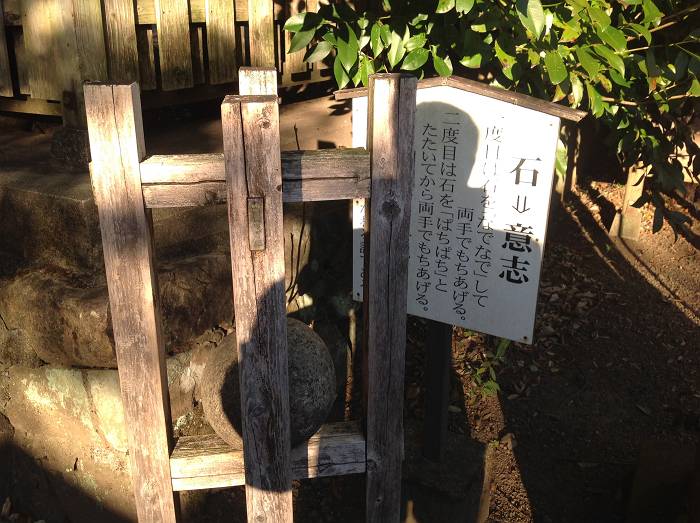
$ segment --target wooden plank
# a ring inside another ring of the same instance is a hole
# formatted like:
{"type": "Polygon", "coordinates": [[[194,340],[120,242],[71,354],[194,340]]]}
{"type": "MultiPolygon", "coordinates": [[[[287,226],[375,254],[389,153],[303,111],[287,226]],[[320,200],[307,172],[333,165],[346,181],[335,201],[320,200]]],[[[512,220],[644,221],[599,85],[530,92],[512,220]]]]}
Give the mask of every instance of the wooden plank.
{"type": "Polygon", "coordinates": [[[12,97],[13,93],[12,78],[5,29],[3,11],[3,0],[0,0],[0,96],[7,97],[12,97]]]}
{"type": "Polygon", "coordinates": [[[20,94],[30,96],[29,77],[27,66],[28,61],[26,55],[24,43],[23,31],[20,29],[12,32],[14,51],[16,62],[17,74],[20,94]]]}
{"type": "MultiPolygon", "coordinates": [[[[65,126],[76,128],[85,129],[86,125],[83,89],[83,80],[81,76],[81,65],[76,30],[76,18],[72,2],[67,4],[60,0],[52,0],[59,15],[59,19],[56,24],[57,31],[53,40],[53,59],[56,75],[56,84],[62,104],[62,119],[65,126]]],[[[83,12],[81,19],[85,18],[83,12]]]]}
{"type": "MultiPolygon", "coordinates": [[[[209,73],[209,83],[217,84],[235,81],[237,74],[235,26],[236,21],[234,3],[230,0],[206,0],[206,20],[207,42],[209,73]]],[[[240,1],[236,3],[247,3],[240,1]]]]}
{"type": "Polygon", "coordinates": [[[109,63],[109,78],[112,83],[127,83],[139,81],[139,68],[135,18],[134,13],[134,0],[103,0],[105,12],[107,45],[107,52],[109,63]]]}
{"type": "Polygon", "coordinates": [[[0,111],[51,116],[56,116],[60,117],[62,114],[62,108],[60,103],[30,98],[29,99],[3,98],[0,101],[0,111]]]}
{"type": "Polygon", "coordinates": [[[102,13],[101,0],[73,0],[73,8],[75,19],[75,30],[81,77],[82,81],[106,81],[108,77],[107,66],[107,60],[102,13]]]}
{"type": "Polygon", "coordinates": [[[87,85],[85,91],[92,164],[91,169],[93,193],[98,208],[120,384],[128,434],[129,452],[137,513],[140,521],[175,522],[177,505],[173,494],[170,468],[171,426],[164,348],[160,320],[158,286],[154,269],[150,218],[143,205],[139,168],[139,164],[145,153],[138,85],[134,84],[121,86],[87,85]]]}
{"type": "Polygon", "coordinates": [[[53,64],[54,58],[55,35],[61,28],[61,16],[57,4],[51,0],[23,0],[21,4],[22,12],[22,23],[26,55],[25,57],[28,74],[31,95],[35,98],[50,100],[62,100],[55,67],[49,67],[48,64],[53,64]]]}
{"type": "MultiPolygon", "coordinates": [[[[369,152],[363,148],[350,148],[346,149],[328,149],[301,151],[281,151],[282,176],[284,181],[299,180],[351,178],[365,179],[369,178],[369,152]]],[[[221,153],[201,154],[153,155],[144,160],[141,165],[142,184],[162,184],[195,183],[207,181],[225,182],[224,157],[221,153]]]]}
{"type": "Polygon", "coordinates": [[[153,40],[154,33],[152,27],[137,26],[136,31],[138,60],[139,66],[139,82],[141,90],[152,90],[157,88],[157,84],[155,64],[155,58],[153,40]]]}
{"type": "MultiPolygon", "coordinates": [[[[576,110],[559,104],[546,101],[527,95],[493,87],[483,83],[455,76],[423,79],[418,82],[418,88],[423,88],[446,85],[510,103],[514,105],[531,109],[571,121],[578,122],[588,114],[584,111],[576,110]]],[[[367,95],[367,88],[362,87],[335,91],[335,99],[340,100],[367,95]]]]}
{"type": "Polygon", "coordinates": [[[250,62],[252,66],[261,67],[275,67],[275,52],[273,0],[248,0],[250,62]]]}
{"type": "MultiPolygon", "coordinates": [[[[284,31],[284,42],[285,42],[282,68],[285,81],[290,80],[293,73],[307,72],[307,65],[303,60],[305,53],[305,49],[300,50],[290,54],[288,51],[293,36],[290,32],[284,31]]],[[[306,0],[288,0],[285,4],[287,12],[287,18],[305,11],[315,11],[314,6],[308,5],[306,0]]]]}
{"type": "Polygon", "coordinates": [[[277,94],[260,96],[256,101],[227,96],[222,105],[222,121],[227,189],[234,303],[239,360],[247,513],[248,521],[293,522],[292,509],[287,347],[282,212],[282,190],[277,94]],[[264,198],[265,251],[250,251],[248,243],[247,197],[264,198]]]}
{"type": "Polygon", "coordinates": [[[425,340],[425,372],[424,376],[425,398],[425,410],[423,430],[423,456],[434,462],[442,462],[447,444],[447,436],[450,376],[452,353],[452,338],[453,326],[432,320],[427,320],[425,340]]]}
{"type": "MultiPolygon", "coordinates": [[[[242,449],[231,447],[215,435],[180,437],[171,456],[171,470],[173,478],[173,489],[178,490],[191,490],[201,488],[219,488],[243,485],[245,481],[242,449]]],[[[303,479],[365,472],[365,441],[359,426],[356,422],[327,423],[305,444],[292,449],[291,454],[293,479],[303,479]]]]}
{"type": "Polygon", "coordinates": [[[161,77],[161,89],[166,90],[174,90],[193,86],[192,61],[190,39],[190,26],[188,0],[154,0],[158,38],[159,58],[161,77]]]}
{"type": "Polygon", "coordinates": [[[206,83],[204,50],[204,29],[202,25],[193,25],[190,29],[190,40],[192,60],[192,75],[194,84],[201,84],[206,83]]]}
{"type": "MultiPolygon", "coordinates": [[[[155,15],[154,0],[137,0],[138,24],[155,24],[155,15]]],[[[191,23],[204,23],[206,20],[206,0],[190,0],[190,19],[191,23]]],[[[248,5],[246,0],[235,0],[235,17],[238,22],[244,22],[248,21],[248,5]]],[[[282,19],[284,12],[282,8],[282,2],[275,4],[274,9],[275,19],[282,19]]]]}
{"type": "Polygon", "coordinates": [[[370,235],[367,275],[367,292],[364,299],[366,324],[365,332],[367,361],[366,378],[366,434],[367,442],[366,513],[368,522],[398,522],[400,518],[401,492],[401,475],[403,455],[403,404],[406,326],[408,251],[412,182],[414,167],[413,140],[416,103],[416,77],[398,74],[378,74],[370,77],[368,112],[368,145],[370,149],[372,194],[368,224],[370,235]]]}
{"type": "MultiPolygon", "coordinates": [[[[369,153],[364,149],[328,149],[311,151],[286,151],[281,153],[283,184],[283,201],[290,202],[333,200],[369,197],[369,153]]],[[[144,199],[147,207],[181,207],[217,204],[226,202],[224,163],[222,154],[189,154],[185,155],[159,155],[148,158],[141,165],[144,199]]]]}
{"type": "MultiPolygon", "coordinates": [[[[225,182],[200,182],[192,184],[165,184],[143,185],[144,202],[148,208],[165,208],[194,207],[221,204],[227,202],[225,182]]],[[[284,180],[282,185],[283,189],[283,202],[288,203],[294,203],[314,201],[347,200],[358,198],[368,198],[370,193],[369,179],[362,180],[347,178],[335,179],[284,180]]]]}

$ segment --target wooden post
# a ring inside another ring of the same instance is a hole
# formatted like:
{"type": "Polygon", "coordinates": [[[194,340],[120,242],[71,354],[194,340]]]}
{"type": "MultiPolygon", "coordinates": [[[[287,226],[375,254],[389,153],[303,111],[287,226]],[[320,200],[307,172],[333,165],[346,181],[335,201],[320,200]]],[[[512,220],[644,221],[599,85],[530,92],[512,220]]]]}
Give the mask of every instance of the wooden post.
{"type": "Polygon", "coordinates": [[[169,458],[171,447],[171,424],[164,349],[159,309],[158,288],[153,262],[150,215],[146,212],[142,194],[139,164],[145,155],[139,91],[136,85],[85,85],[87,120],[92,160],[91,169],[93,192],[98,208],[118,368],[129,441],[129,452],[137,512],[140,521],[176,522],[177,502],[173,495],[169,458]]]}
{"type": "Polygon", "coordinates": [[[7,97],[13,97],[13,92],[12,79],[10,65],[4,21],[3,0],[0,0],[0,96],[7,97]]]}
{"type": "Polygon", "coordinates": [[[425,407],[423,441],[423,456],[434,462],[442,462],[446,445],[448,418],[450,376],[453,326],[428,319],[426,329],[425,354],[425,407]]]}
{"type": "Polygon", "coordinates": [[[367,364],[366,380],[367,402],[366,410],[367,468],[366,489],[368,522],[398,522],[400,517],[402,460],[403,456],[403,403],[407,301],[407,272],[411,193],[414,167],[413,147],[417,81],[415,77],[398,74],[378,74],[370,77],[368,123],[368,144],[370,151],[371,193],[369,218],[370,244],[367,277],[367,292],[364,296],[367,364]]]}
{"type": "Polygon", "coordinates": [[[292,522],[292,508],[286,320],[282,215],[282,188],[277,97],[273,95],[227,96],[222,105],[222,119],[232,265],[234,302],[241,389],[242,420],[248,521],[292,522]]]}

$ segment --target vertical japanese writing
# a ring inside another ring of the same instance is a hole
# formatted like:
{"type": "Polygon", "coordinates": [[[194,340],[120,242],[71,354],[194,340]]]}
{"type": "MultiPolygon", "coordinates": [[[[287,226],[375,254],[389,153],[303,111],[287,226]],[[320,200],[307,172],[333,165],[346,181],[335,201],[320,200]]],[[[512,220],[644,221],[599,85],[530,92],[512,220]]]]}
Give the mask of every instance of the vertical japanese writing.
{"type": "Polygon", "coordinates": [[[512,284],[521,284],[526,283],[531,279],[528,273],[531,266],[530,255],[532,248],[531,244],[533,232],[533,225],[526,225],[531,217],[532,210],[527,203],[528,192],[537,186],[538,176],[541,169],[540,158],[534,158],[516,157],[514,168],[507,173],[513,177],[513,183],[516,189],[515,199],[511,208],[518,214],[514,222],[506,224],[505,240],[501,246],[505,251],[504,256],[500,260],[502,264],[498,277],[512,284]]]}
{"type": "Polygon", "coordinates": [[[417,265],[415,277],[416,302],[421,306],[424,311],[428,311],[430,307],[429,292],[432,286],[431,256],[435,222],[435,213],[434,190],[436,183],[435,179],[438,165],[438,129],[427,122],[420,130],[420,162],[417,169],[419,173],[418,196],[418,240],[417,265]]]}

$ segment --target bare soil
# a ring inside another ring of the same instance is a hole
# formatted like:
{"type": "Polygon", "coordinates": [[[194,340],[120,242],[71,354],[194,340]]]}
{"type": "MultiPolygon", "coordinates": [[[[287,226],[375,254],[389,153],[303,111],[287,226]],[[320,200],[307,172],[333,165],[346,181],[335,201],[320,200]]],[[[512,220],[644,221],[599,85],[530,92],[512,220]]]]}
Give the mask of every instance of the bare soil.
{"type": "MultiPolygon", "coordinates": [[[[485,397],[472,378],[494,341],[457,328],[453,341],[450,398],[449,443],[443,464],[426,463],[420,452],[424,406],[423,372],[425,359],[424,323],[414,318],[409,321],[405,396],[406,444],[403,520],[424,523],[457,522],[604,522],[637,521],[631,517],[640,452],[659,443],[670,449],[694,448],[700,436],[700,267],[698,251],[699,226],[696,218],[687,237],[677,238],[667,225],[658,234],[651,234],[651,209],[644,209],[644,230],[638,243],[610,239],[606,231],[622,199],[623,186],[585,181],[564,207],[552,211],[539,295],[534,345],[512,344],[498,370],[499,394],[485,397]]],[[[361,476],[295,482],[295,516],[300,522],[352,522],[364,520],[364,482],[361,476]]],[[[182,494],[185,521],[246,521],[242,488],[182,494]]],[[[288,119],[286,149],[347,145],[348,118],[337,119],[342,125],[330,132],[326,125],[327,113],[303,116],[309,110],[300,104],[299,121],[306,120],[314,132],[298,133],[296,116],[288,119]]],[[[158,137],[149,137],[150,152],[171,152],[175,140],[181,145],[190,140],[192,151],[219,150],[220,138],[216,116],[203,124],[205,141],[181,133],[189,125],[171,126],[176,117],[164,118],[158,137]]],[[[687,512],[684,485],[677,500],[659,499],[659,521],[676,521],[687,512]]],[[[8,161],[21,152],[8,151],[3,159],[8,161]]],[[[347,106],[337,106],[335,112],[347,115],[347,106]]]]}

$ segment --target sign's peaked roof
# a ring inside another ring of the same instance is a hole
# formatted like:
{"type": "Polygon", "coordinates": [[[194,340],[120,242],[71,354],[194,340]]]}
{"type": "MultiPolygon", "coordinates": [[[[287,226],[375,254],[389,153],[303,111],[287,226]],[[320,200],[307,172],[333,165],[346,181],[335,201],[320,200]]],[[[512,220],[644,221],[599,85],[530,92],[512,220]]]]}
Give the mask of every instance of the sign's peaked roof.
{"type": "MultiPolygon", "coordinates": [[[[510,91],[488,85],[484,83],[455,76],[422,79],[418,81],[418,89],[439,86],[447,86],[500,100],[518,106],[527,108],[571,121],[577,122],[586,116],[586,112],[570,108],[563,105],[536,98],[531,96],[510,91]]],[[[357,97],[367,96],[367,87],[337,90],[334,97],[339,100],[357,97]]]]}

